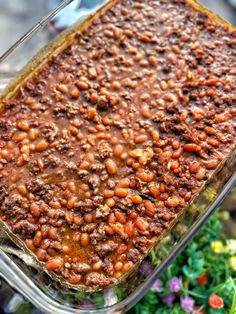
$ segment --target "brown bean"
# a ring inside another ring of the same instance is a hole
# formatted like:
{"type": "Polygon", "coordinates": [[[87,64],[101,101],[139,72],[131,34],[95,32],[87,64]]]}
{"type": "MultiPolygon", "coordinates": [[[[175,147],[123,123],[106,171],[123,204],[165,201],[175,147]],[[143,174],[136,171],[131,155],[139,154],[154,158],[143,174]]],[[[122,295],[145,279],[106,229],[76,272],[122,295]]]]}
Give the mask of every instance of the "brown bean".
{"type": "Polygon", "coordinates": [[[97,72],[95,68],[93,67],[92,67],[88,69],[88,74],[90,79],[95,79],[97,76],[97,72]]]}
{"type": "Polygon", "coordinates": [[[171,220],[171,215],[168,213],[164,213],[162,217],[163,219],[163,220],[167,221],[171,220]]]}
{"type": "Polygon", "coordinates": [[[81,241],[81,246],[86,247],[88,246],[90,241],[89,240],[89,235],[87,233],[83,233],[81,234],[80,243],[81,241]]]}
{"type": "Polygon", "coordinates": [[[144,202],[145,211],[147,215],[147,216],[152,217],[154,216],[155,212],[155,206],[151,201],[147,200],[144,202]]]}
{"type": "Polygon", "coordinates": [[[126,262],[124,265],[123,270],[125,273],[132,269],[133,265],[133,263],[131,262],[126,262]]]}
{"type": "Polygon", "coordinates": [[[143,150],[139,148],[137,149],[132,150],[129,152],[129,156],[131,156],[133,158],[138,158],[142,156],[143,152],[143,150]]]}
{"type": "Polygon", "coordinates": [[[85,222],[89,223],[93,222],[93,215],[91,213],[88,213],[84,214],[83,218],[85,222]]]}
{"type": "Polygon", "coordinates": [[[57,86],[57,90],[64,94],[67,94],[68,93],[68,89],[66,85],[64,84],[60,84],[57,86]]]}
{"type": "Polygon", "coordinates": [[[160,195],[160,188],[156,185],[151,185],[148,187],[150,192],[152,195],[153,196],[156,198],[160,195]]]}
{"type": "Polygon", "coordinates": [[[76,81],[78,82],[76,83],[79,89],[83,90],[87,90],[89,87],[88,83],[86,81],[78,80],[80,81],[76,81]]]}
{"type": "Polygon", "coordinates": [[[130,185],[130,180],[127,178],[123,178],[125,179],[121,179],[118,184],[119,187],[124,188],[128,188],[130,185]]]}
{"type": "Polygon", "coordinates": [[[176,207],[180,204],[180,200],[179,197],[175,196],[172,196],[174,197],[169,198],[167,202],[166,203],[167,206],[170,207],[176,207]]]}
{"type": "Polygon", "coordinates": [[[71,212],[65,212],[65,219],[68,224],[72,224],[74,221],[74,214],[71,212]]]}
{"type": "Polygon", "coordinates": [[[76,99],[80,96],[80,92],[78,88],[75,86],[71,88],[70,92],[70,96],[75,99],[76,99]]]}
{"type": "Polygon", "coordinates": [[[124,232],[124,227],[123,225],[119,223],[114,223],[116,224],[110,224],[111,227],[114,231],[115,232],[120,235],[125,237],[126,235],[125,230],[124,232]]]}
{"type": "Polygon", "coordinates": [[[122,275],[122,273],[120,272],[115,272],[113,276],[117,279],[119,279],[122,275]]]}
{"type": "Polygon", "coordinates": [[[137,174],[136,175],[141,181],[146,182],[151,182],[154,178],[154,174],[150,172],[140,171],[135,173],[137,174]]]}
{"type": "Polygon", "coordinates": [[[119,144],[117,145],[116,145],[113,152],[114,154],[114,156],[119,157],[122,155],[123,151],[123,146],[119,144]]]}
{"type": "Polygon", "coordinates": [[[28,193],[26,186],[23,184],[19,184],[21,185],[18,185],[17,189],[19,193],[23,196],[26,196],[28,193]]]}
{"type": "Polygon", "coordinates": [[[35,247],[39,247],[40,246],[43,239],[41,232],[42,231],[37,231],[33,239],[33,243],[35,247]]]}
{"type": "Polygon", "coordinates": [[[117,89],[117,91],[121,89],[121,85],[120,82],[116,81],[115,80],[112,84],[112,86],[116,91],[117,89]]]}
{"type": "Polygon", "coordinates": [[[100,259],[99,261],[93,264],[92,266],[93,270],[98,271],[101,269],[103,263],[100,259]]]}
{"type": "Polygon", "coordinates": [[[49,145],[49,143],[45,140],[43,139],[41,140],[37,143],[35,149],[37,150],[35,151],[41,152],[47,149],[49,145]]]}
{"type": "Polygon", "coordinates": [[[212,146],[216,148],[218,148],[220,144],[218,140],[210,138],[211,139],[208,139],[207,143],[212,146]]]}
{"type": "Polygon", "coordinates": [[[205,160],[204,164],[206,168],[206,169],[211,170],[212,170],[216,169],[219,164],[219,160],[213,159],[212,160],[206,161],[205,160]]]}
{"type": "Polygon", "coordinates": [[[115,233],[113,229],[109,226],[106,225],[104,228],[104,230],[107,234],[112,235],[116,234],[115,233]]]}
{"type": "Polygon", "coordinates": [[[204,129],[205,132],[210,135],[216,135],[216,129],[212,127],[206,126],[204,129]]]}
{"type": "Polygon", "coordinates": [[[117,254],[121,255],[121,254],[125,253],[128,249],[128,246],[123,243],[121,243],[117,249],[117,254]]]}
{"type": "Polygon", "coordinates": [[[33,252],[37,251],[36,250],[35,245],[34,247],[33,240],[31,239],[27,239],[26,238],[25,243],[28,249],[32,251],[33,252]]]}
{"type": "Polygon", "coordinates": [[[27,133],[22,132],[22,133],[17,134],[16,138],[14,139],[18,142],[20,142],[26,139],[27,137],[27,133]]]}
{"type": "Polygon", "coordinates": [[[163,91],[167,90],[168,85],[167,84],[165,81],[161,81],[160,86],[163,91]]]}
{"type": "Polygon", "coordinates": [[[133,195],[131,198],[132,202],[135,204],[141,204],[143,201],[142,197],[138,195],[133,195]]]}
{"type": "Polygon", "coordinates": [[[63,245],[61,249],[61,250],[64,254],[68,254],[72,251],[71,247],[70,247],[67,245],[63,245]]]}
{"type": "Polygon", "coordinates": [[[128,221],[125,226],[125,231],[129,237],[133,237],[134,235],[134,226],[132,221],[128,221]]]}
{"type": "Polygon", "coordinates": [[[189,170],[190,170],[191,173],[197,173],[200,167],[200,166],[199,162],[193,162],[190,166],[189,170]]]}
{"type": "Polygon", "coordinates": [[[67,208],[70,209],[74,208],[77,201],[77,197],[72,197],[68,200],[67,204],[67,208]]]}
{"type": "Polygon", "coordinates": [[[37,138],[38,134],[37,130],[33,128],[31,128],[31,130],[30,128],[28,132],[29,138],[32,142],[33,141],[37,138]]]}
{"type": "Polygon", "coordinates": [[[150,65],[155,66],[153,67],[157,66],[157,58],[154,56],[149,56],[148,60],[150,65]]]}
{"type": "Polygon", "coordinates": [[[113,175],[116,174],[118,169],[116,163],[115,164],[114,160],[110,159],[107,159],[105,163],[106,168],[109,174],[113,175]]]}
{"type": "Polygon", "coordinates": [[[79,130],[75,127],[71,125],[68,129],[72,135],[76,136],[79,132],[79,130]]]}
{"type": "Polygon", "coordinates": [[[124,266],[122,262],[116,262],[114,266],[114,267],[116,271],[121,271],[123,267],[124,266]]]}
{"type": "Polygon", "coordinates": [[[39,218],[41,214],[41,210],[39,205],[33,203],[33,204],[30,205],[30,211],[33,217],[38,218],[39,218]]]}
{"type": "Polygon", "coordinates": [[[46,251],[46,250],[39,248],[36,253],[36,255],[39,261],[45,261],[47,252],[46,251]]]}
{"type": "Polygon", "coordinates": [[[115,195],[121,198],[123,198],[127,196],[128,194],[128,190],[124,188],[116,188],[115,191],[115,195]]]}
{"type": "Polygon", "coordinates": [[[50,259],[46,262],[45,267],[48,271],[54,270],[59,268],[62,267],[63,263],[63,260],[61,258],[57,257],[50,259]]]}
{"type": "Polygon", "coordinates": [[[45,225],[42,225],[40,229],[41,231],[42,237],[45,238],[48,236],[49,227],[45,225]]]}
{"type": "Polygon", "coordinates": [[[79,284],[81,280],[81,275],[69,275],[68,280],[70,284],[75,285],[79,284]]]}
{"type": "Polygon", "coordinates": [[[89,108],[88,111],[88,119],[92,121],[96,118],[97,114],[97,112],[96,108],[89,108]]]}
{"type": "Polygon", "coordinates": [[[147,221],[146,221],[142,218],[140,218],[138,217],[135,222],[135,224],[138,229],[142,231],[146,231],[149,227],[149,225],[147,221]]]}
{"type": "Polygon", "coordinates": [[[114,207],[116,203],[114,199],[112,198],[108,198],[106,201],[106,205],[110,207],[114,207]]]}
{"type": "Polygon", "coordinates": [[[109,213],[108,220],[109,225],[111,223],[115,223],[116,222],[116,218],[114,213],[112,212],[110,215],[109,213]]]}
{"type": "Polygon", "coordinates": [[[174,140],[172,143],[172,147],[174,150],[178,150],[180,146],[180,142],[178,140],[174,140]]]}
{"type": "Polygon", "coordinates": [[[158,131],[154,130],[151,132],[151,135],[154,141],[158,141],[160,139],[160,135],[158,131]]]}
{"type": "Polygon", "coordinates": [[[48,234],[49,238],[53,240],[57,240],[58,239],[58,235],[57,230],[56,228],[50,228],[48,232],[48,234]]]}
{"type": "Polygon", "coordinates": [[[56,201],[53,201],[49,202],[49,204],[52,208],[57,209],[61,208],[61,203],[56,201]]]}
{"type": "Polygon", "coordinates": [[[196,144],[192,143],[193,144],[185,144],[183,148],[184,148],[184,150],[191,152],[199,152],[201,150],[201,146],[200,146],[196,144]]]}
{"type": "Polygon", "coordinates": [[[23,120],[21,122],[20,120],[17,124],[17,125],[20,130],[27,131],[29,130],[29,125],[27,121],[23,120]]]}
{"type": "Polygon", "coordinates": [[[206,170],[204,168],[200,168],[196,174],[196,176],[195,174],[196,179],[200,181],[204,179],[206,175],[206,170]]]}
{"type": "Polygon", "coordinates": [[[147,135],[139,135],[135,137],[134,140],[135,143],[145,143],[143,142],[147,141],[148,138],[147,135]]]}
{"type": "Polygon", "coordinates": [[[74,216],[73,222],[77,225],[81,225],[83,222],[82,218],[79,216],[74,216]]]}
{"type": "Polygon", "coordinates": [[[117,220],[119,222],[122,224],[125,224],[126,222],[126,216],[122,213],[119,211],[117,211],[114,213],[117,220]]]}
{"type": "Polygon", "coordinates": [[[151,116],[151,112],[148,105],[143,105],[141,108],[141,114],[142,114],[144,118],[150,118],[151,116]]]}

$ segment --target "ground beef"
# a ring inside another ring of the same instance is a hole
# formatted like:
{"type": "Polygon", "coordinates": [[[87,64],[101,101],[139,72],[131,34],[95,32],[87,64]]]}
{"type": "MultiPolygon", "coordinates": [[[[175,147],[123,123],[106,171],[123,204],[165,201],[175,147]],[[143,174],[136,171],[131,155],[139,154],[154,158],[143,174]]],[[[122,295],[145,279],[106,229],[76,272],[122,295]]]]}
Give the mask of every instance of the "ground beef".
{"type": "Polygon", "coordinates": [[[103,264],[103,268],[107,274],[112,275],[114,271],[113,263],[108,259],[105,259],[103,264]]]}
{"type": "Polygon", "coordinates": [[[132,249],[128,252],[127,256],[127,260],[133,262],[133,263],[137,263],[140,259],[140,251],[139,253],[138,249],[132,249]]]}
{"type": "Polygon", "coordinates": [[[107,217],[110,213],[111,211],[110,206],[109,208],[106,204],[104,205],[100,205],[96,210],[96,215],[95,213],[96,218],[103,218],[107,217]]]}
{"type": "Polygon", "coordinates": [[[102,257],[107,255],[115,250],[118,246],[118,244],[111,240],[109,241],[108,242],[104,244],[100,244],[95,246],[95,249],[98,254],[98,255],[102,257]]]}
{"type": "Polygon", "coordinates": [[[94,245],[103,240],[106,238],[106,234],[104,230],[104,225],[103,223],[99,225],[98,228],[93,231],[90,235],[90,240],[93,245],[94,243],[94,245]]]}
{"type": "Polygon", "coordinates": [[[4,185],[0,185],[0,206],[4,201],[5,199],[8,194],[7,187],[4,185]]]}
{"type": "MultiPolygon", "coordinates": [[[[104,274],[95,272],[93,272],[86,275],[85,281],[86,285],[94,289],[107,286],[111,283],[112,279],[113,278],[107,278],[104,274]]],[[[114,279],[113,280],[114,282],[114,279]]]]}
{"type": "Polygon", "coordinates": [[[73,263],[72,265],[72,269],[77,273],[89,272],[88,271],[90,270],[90,266],[88,264],[84,263],[73,263]]]}

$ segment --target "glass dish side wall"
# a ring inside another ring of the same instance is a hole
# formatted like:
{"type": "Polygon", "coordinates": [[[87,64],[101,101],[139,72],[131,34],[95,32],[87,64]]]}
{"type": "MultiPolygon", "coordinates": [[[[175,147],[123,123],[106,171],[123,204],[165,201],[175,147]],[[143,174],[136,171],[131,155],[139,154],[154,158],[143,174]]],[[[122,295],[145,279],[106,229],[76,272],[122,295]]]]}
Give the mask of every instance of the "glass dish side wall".
{"type": "MultiPolygon", "coordinates": [[[[23,250],[18,248],[2,228],[0,238],[0,270],[4,278],[24,295],[33,303],[45,313],[120,313],[129,308],[139,300],[155,279],[178,253],[197,231],[201,225],[207,218],[217,207],[222,199],[230,190],[235,183],[236,176],[231,177],[235,169],[236,163],[235,150],[225,163],[224,167],[215,174],[208,186],[205,187],[193,203],[179,219],[169,234],[165,235],[161,242],[150,253],[134,271],[128,275],[126,279],[116,286],[112,288],[98,292],[82,292],[67,288],[52,280],[41,268],[35,261],[32,256],[23,250]],[[153,255],[160,260],[158,264],[153,264],[153,255]]],[[[92,1],[82,1],[82,8],[78,13],[78,17],[82,20],[96,8],[92,6],[92,1]],[[90,6],[83,6],[87,3],[90,6]]],[[[52,40],[51,21],[54,19],[50,19],[47,24],[40,28],[40,31],[45,31],[49,33],[48,41],[52,40]]],[[[17,49],[8,57],[14,62],[16,54],[21,53],[17,49]]],[[[34,36],[29,39],[31,41],[37,40],[38,36],[34,36]]],[[[100,1],[99,4],[101,5],[107,1],[100,1]]],[[[97,6],[99,1],[94,1],[97,6]]],[[[22,45],[19,49],[23,49],[22,45]]]]}

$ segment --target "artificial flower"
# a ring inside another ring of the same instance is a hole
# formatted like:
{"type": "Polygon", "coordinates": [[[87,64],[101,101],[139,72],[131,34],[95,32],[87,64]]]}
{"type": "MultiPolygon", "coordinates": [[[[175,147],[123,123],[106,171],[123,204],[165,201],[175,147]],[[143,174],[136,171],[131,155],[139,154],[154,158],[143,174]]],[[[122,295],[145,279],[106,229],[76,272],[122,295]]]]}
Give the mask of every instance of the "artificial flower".
{"type": "Polygon", "coordinates": [[[153,292],[162,292],[163,290],[162,284],[163,286],[163,284],[161,280],[159,279],[157,279],[152,286],[151,289],[153,292]]]}
{"type": "Polygon", "coordinates": [[[226,248],[222,242],[223,241],[214,241],[211,243],[211,247],[213,251],[217,254],[225,253],[226,252],[226,248]]]}
{"type": "Polygon", "coordinates": [[[163,303],[164,303],[169,307],[171,308],[173,305],[175,299],[175,295],[172,293],[170,293],[164,296],[163,297],[162,299],[163,303]]]}
{"type": "Polygon", "coordinates": [[[170,289],[171,292],[173,292],[177,293],[181,291],[182,287],[182,283],[180,279],[176,277],[173,277],[170,281],[169,279],[168,285],[170,289]]]}
{"type": "Polygon", "coordinates": [[[211,294],[209,298],[209,305],[214,309],[222,309],[224,307],[224,303],[223,299],[216,294],[211,294]]]}
{"type": "Polygon", "coordinates": [[[194,299],[188,296],[183,296],[185,297],[181,297],[180,300],[182,309],[189,313],[195,312],[194,311],[194,306],[195,302],[194,299]]]}
{"type": "Polygon", "coordinates": [[[236,240],[232,239],[230,239],[226,241],[227,248],[229,253],[232,254],[236,254],[236,240]]]}
{"type": "Polygon", "coordinates": [[[204,285],[208,283],[208,275],[205,273],[201,274],[197,279],[197,283],[200,285],[204,285]]]}
{"type": "Polygon", "coordinates": [[[229,259],[229,263],[232,269],[236,271],[236,256],[233,256],[229,259]]]}

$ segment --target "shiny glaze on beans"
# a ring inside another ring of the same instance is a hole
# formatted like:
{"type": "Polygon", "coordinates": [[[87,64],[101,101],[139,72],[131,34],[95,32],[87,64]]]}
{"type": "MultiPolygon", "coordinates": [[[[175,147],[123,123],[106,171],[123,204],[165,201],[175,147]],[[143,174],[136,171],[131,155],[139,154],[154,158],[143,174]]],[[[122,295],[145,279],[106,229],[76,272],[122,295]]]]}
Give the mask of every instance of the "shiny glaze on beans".
{"type": "Polygon", "coordinates": [[[60,53],[51,57],[6,103],[0,117],[0,217],[50,271],[54,272],[71,284],[94,290],[107,287],[114,283],[140,261],[178,215],[199,192],[204,183],[235,146],[236,56],[235,57],[236,33],[218,24],[182,0],[120,0],[100,18],[95,18],[91,26],[76,33],[72,43],[60,53]]]}

